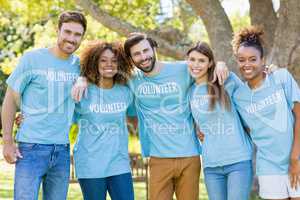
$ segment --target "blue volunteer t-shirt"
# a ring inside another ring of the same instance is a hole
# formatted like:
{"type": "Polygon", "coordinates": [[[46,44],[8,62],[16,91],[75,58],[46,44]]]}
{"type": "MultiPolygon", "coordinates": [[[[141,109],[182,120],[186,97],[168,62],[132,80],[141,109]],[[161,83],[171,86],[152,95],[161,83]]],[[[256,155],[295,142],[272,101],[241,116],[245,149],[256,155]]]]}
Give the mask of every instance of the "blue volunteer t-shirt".
{"type": "Polygon", "coordinates": [[[287,174],[289,163],[289,156],[291,151],[293,139],[293,132],[294,120],[292,111],[294,102],[300,102],[300,92],[297,83],[286,69],[281,69],[269,75],[267,75],[263,83],[259,88],[251,90],[246,83],[239,87],[234,94],[234,101],[241,116],[245,124],[250,128],[252,140],[257,145],[257,156],[256,169],[257,175],[274,175],[287,174]]]}
{"type": "Polygon", "coordinates": [[[89,94],[87,98],[83,98],[80,103],[76,104],[75,114],[79,127],[79,134],[74,149],[74,155],[76,174],[77,178],[100,178],[117,175],[130,172],[130,162],[128,152],[128,132],[126,120],[126,113],[129,106],[133,100],[133,95],[128,87],[116,84],[110,89],[104,89],[100,88],[95,85],[90,84],[88,88],[89,94]]]}
{"type": "Polygon", "coordinates": [[[9,87],[10,87],[21,96],[21,111],[24,116],[24,120],[19,129],[16,138],[17,142],[23,142],[45,144],[65,144],[69,143],[68,133],[72,122],[73,114],[75,105],[71,97],[71,90],[73,83],[77,78],[79,74],[79,61],[78,57],[71,55],[68,59],[63,60],[56,57],[46,48],[42,48],[25,53],[16,68],[6,81],[9,87]]]}
{"type": "Polygon", "coordinates": [[[138,118],[140,140],[142,147],[142,152],[143,156],[152,156],[165,158],[194,156],[199,155],[201,151],[201,147],[195,133],[193,121],[188,100],[188,89],[192,82],[186,63],[182,62],[164,62],[160,72],[153,76],[145,76],[142,71],[137,71],[136,75],[129,83],[131,89],[134,93],[135,97],[135,107],[138,118]]]}
{"type": "MultiPolygon", "coordinates": [[[[195,82],[190,89],[190,104],[193,117],[197,125],[205,136],[202,146],[202,156],[204,167],[214,167],[227,165],[247,160],[251,160],[252,155],[252,146],[249,138],[243,128],[238,114],[232,100],[231,103],[231,110],[227,110],[224,108],[217,102],[213,110],[209,110],[209,98],[207,88],[207,84],[196,85],[195,82]]],[[[230,99],[241,81],[239,79],[234,73],[231,73],[225,83],[225,89],[230,99]]]]}

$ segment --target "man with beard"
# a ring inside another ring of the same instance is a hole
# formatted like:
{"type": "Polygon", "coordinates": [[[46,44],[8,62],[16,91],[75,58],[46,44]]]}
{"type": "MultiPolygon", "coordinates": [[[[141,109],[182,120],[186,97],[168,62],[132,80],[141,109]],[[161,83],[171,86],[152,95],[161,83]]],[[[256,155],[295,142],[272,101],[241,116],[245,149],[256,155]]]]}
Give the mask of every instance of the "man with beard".
{"type": "Polygon", "coordinates": [[[86,30],[86,19],[81,13],[73,11],[65,11],[59,17],[57,34],[57,41],[54,47],[37,49],[26,53],[23,55],[17,67],[7,80],[8,87],[5,97],[2,109],[3,139],[4,143],[3,154],[5,159],[8,163],[15,164],[15,172],[14,199],[30,200],[34,199],[38,199],[40,184],[43,183],[43,199],[50,200],[62,200],[66,199],[68,190],[70,162],[68,133],[72,121],[75,104],[71,98],[70,93],[73,83],[79,75],[79,58],[73,54],[78,48],[86,30]],[[12,135],[15,115],[17,107],[19,104],[24,118],[16,136],[18,147],[14,144],[14,139],[12,135]]]}

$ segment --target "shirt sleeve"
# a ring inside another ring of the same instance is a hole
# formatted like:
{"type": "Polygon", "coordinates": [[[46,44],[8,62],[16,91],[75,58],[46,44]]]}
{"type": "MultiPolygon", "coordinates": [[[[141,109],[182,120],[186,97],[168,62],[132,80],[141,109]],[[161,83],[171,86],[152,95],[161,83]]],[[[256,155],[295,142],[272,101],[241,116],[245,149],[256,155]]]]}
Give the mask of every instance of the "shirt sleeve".
{"type": "Polygon", "coordinates": [[[127,116],[131,117],[135,117],[137,116],[136,112],[135,103],[135,99],[133,93],[129,88],[128,86],[127,90],[128,98],[128,105],[127,112],[127,116]]]}
{"type": "Polygon", "coordinates": [[[22,94],[27,85],[29,84],[32,78],[32,68],[30,65],[29,59],[29,55],[28,54],[24,54],[23,58],[22,56],[17,66],[10,76],[8,78],[6,81],[6,82],[8,85],[10,87],[16,92],[20,94],[22,94]]]}
{"type": "Polygon", "coordinates": [[[187,76],[186,74],[187,78],[187,81],[189,86],[191,86],[195,81],[195,80],[191,75],[188,68],[187,63],[186,66],[185,65],[186,69],[187,76]]]}
{"type": "Polygon", "coordinates": [[[75,103],[75,107],[73,115],[72,121],[74,124],[78,124],[78,120],[80,119],[80,101],[79,103],[75,103]]]}
{"type": "Polygon", "coordinates": [[[130,117],[136,117],[137,115],[135,105],[135,100],[133,99],[127,110],[127,115],[130,117]]]}
{"type": "Polygon", "coordinates": [[[188,88],[187,96],[187,100],[190,107],[190,103],[192,99],[192,93],[194,86],[195,85],[191,85],[189,89],[188,88]]]}
{"type": "Polygon", "coordinates": [[[242,84],[244,83],[240,80],[240,78],[233,72],[231,72],[230,71],[229,76],[225,82],[225,89],[229,96],[232,96],[236,89],[242,84]]]}
{"type": "Polygon", "coordinates": [[[289,72],[287,69],[280,69],[281,81],[283,85],[283,87],[286,97],[286,99],[290,107],[293,108],[294,104],[294,102],[300,102],[300,92],[299,87],[297,83],[293,77],[289,72]]]}

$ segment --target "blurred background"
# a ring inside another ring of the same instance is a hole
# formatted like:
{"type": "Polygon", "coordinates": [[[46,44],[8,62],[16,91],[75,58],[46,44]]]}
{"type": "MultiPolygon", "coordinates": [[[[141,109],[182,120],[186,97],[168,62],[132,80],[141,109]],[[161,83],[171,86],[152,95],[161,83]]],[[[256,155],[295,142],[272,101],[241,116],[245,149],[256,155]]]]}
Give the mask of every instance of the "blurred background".
{"type": "MultiPolygon", "coordinates": [[[[21,55],[28,50],[40,47],[49,47],[56,41],[56,23],[59,13],[65,10],[78,10],[84,12],[87,17],[88,25],[86,36],[80,48],[76,53],[80,55],[80,49],[84,48],[87,41],[98,39],[110,41],[117,40],[122,40],[131,32],[145,32],[156,40],[159,45],[158,52],[159,59],[172,60],[181,60],[185,58],[185,50],[197,41],[202,40],[209,42],[213,49],[217,60],[224,60],[232,71],[237,71],[231,44],[233,32],[251,24],[263,26],[265,32],[266,64],[275,64],[281,67],[287,67],[298,81],[300,80],[300,0],[172,0],[112,0],[108,1],[102,0],[0,0],[0,106],[3,100],[6,87],[5,80],[14,69],[21,55]]],[[[13,199],[13,176],[14,170],[13,165],[5,164],[1,152],[0,159],[0,199],[13,199]]],[[[131,134],[129,148],[131,153],[139,153],[140,149],[137,134],[131,134]]],[[[136,199],[146,199],[145,183],[135,183],[136,199]]],[[[79,186],[75,183],[70,185],[69,199],[82,199],[79,186]]],[[[201,190],[200,199],[207,199],[205,188],[203,184],[203,177],[201,177],[201,190]]],[[[76,127],[72,127],[70,136],[73,144],[76,137],[76,127]]],[[[2,153],[2,146],[0,141],[0,149],[2,153]]],[[[257,198],[253,194],[253,199],[257,198]]]]}

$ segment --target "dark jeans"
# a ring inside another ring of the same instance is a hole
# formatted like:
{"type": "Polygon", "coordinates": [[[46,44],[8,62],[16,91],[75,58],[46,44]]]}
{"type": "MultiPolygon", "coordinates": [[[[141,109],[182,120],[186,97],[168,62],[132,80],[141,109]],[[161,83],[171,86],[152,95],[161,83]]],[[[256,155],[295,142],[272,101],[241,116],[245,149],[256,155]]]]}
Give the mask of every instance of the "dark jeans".
{"type": "Polygon", "coordinates": [[[133,184],[132,179],[131,173],[127,173],[119,175],[102,178],[95,178],[79,179],[80,186],[83,194],[84,200],[106,200],[106,199],[107,190],[112,200],[134,200],[133,184]]]}

